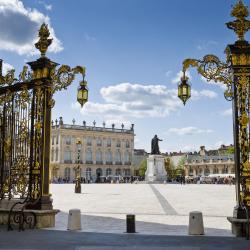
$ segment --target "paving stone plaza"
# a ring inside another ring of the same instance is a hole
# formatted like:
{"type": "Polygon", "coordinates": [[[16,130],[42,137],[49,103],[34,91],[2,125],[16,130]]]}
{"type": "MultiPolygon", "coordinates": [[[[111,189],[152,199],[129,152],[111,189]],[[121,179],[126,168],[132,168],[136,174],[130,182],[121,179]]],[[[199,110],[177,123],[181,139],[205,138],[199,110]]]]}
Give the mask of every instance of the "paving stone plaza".
{"type": "Polygon", "coordinates": [[[235,187],[228,185],[220,185],[192,184],[188,185],[170,184],[82,184],[82,194],[74,194],[74,184],[51,184],[51,190],[54,208],[59,209],[61,211],[56,217],[56,227],[51,230],[67,230],[68,210],[74,208],[79,208],[81,211],[82,231],[87,232],[110,233],[124,233],[126,230],[126,214],[136,214],[136,231],[140,234],[165,235],[188,235],[188,226],[189,212],[197,210],[203,212],[205,231],[206,236],[232,236],[229,222],[227,221],[226,217],[231,216],[233,208],[235,204],[235,187]]]}

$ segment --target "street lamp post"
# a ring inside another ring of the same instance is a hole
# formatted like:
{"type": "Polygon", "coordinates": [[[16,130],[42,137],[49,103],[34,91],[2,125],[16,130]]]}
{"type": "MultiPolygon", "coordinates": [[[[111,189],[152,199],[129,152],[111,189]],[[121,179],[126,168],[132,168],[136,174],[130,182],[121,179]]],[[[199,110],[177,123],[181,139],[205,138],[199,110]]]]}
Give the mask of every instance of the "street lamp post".
{"type": "Polygon", "coordinates": [[[245,33],[250,29],[250,21],[246,19],[249,15],[248,8],[244,5],[242,0],[238,0],[232,10],[231,15],[236,18],[235,20],[226,24],[228,28],[234,30],[238,37],[238,40],[233,44],[228,45],[225,50],[226,56],[226,62],[222,62],[216,55],[205,55],[202,60],[192,59],[187,59],[183,61],[183,76],[178,87],[178,97],[183,101],[184,105],[191,96],[191,87],[188,82],[188,77],[186,76],[186,72],[189,67],[195,67],[199,73],[209,81],[221,82],[226,85],[227,88],[224,94],[226,100],[232,101],[233,115],[233,126],[234,144],[235,152],[234,151],[235,160],[236,196],[237,204],[234,210],[233,218],[240,219],[249,218],[250,210],[250,160],[249,162],[250,142],[249,138],[250,130],[250,119],[249,115],[250,111],[250,44],[244,38],[245,33]]]}
{"type": "Polygon", "coordinates": [[[81,144],[81,140],[79,139],[78,138],[76,143],[77,147],[77,164],[78,164],[76,168],[75,169],[75,193],[81,193],[81,175],[80,160],[81,144]]]}

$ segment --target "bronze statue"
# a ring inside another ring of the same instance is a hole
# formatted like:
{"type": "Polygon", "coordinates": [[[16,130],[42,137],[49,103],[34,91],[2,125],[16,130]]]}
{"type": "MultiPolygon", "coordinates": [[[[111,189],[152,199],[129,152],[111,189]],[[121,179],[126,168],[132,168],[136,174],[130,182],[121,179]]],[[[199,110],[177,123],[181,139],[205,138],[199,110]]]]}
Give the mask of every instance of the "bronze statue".
{"type": "Polygon", "coordinates": [[[160,141],[164,141],[160,139],[156,136],[158,135],[155,135],[151,142],[151,154],[157,155],[161,154],[159,150],[159,146],[158,142],[160,141]]]}

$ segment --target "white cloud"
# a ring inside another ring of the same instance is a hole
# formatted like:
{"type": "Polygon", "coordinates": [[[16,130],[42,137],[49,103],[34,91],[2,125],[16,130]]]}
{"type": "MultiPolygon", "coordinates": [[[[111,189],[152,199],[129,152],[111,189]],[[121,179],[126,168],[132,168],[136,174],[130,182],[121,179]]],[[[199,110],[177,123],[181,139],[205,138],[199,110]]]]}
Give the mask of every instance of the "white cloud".
{"type": "Polygon", "coordinates": [[[38,1],[39,4],[43,5],[45,9],[51,11],[52,9],[52,5],[51,4],[47,4],[43,1],[38,1]]]}
{"type": "Polygon", "coordinates": [[[209,41],[203,42],[198,45],[197,48],[197,49],[201,51],[201,50],[205,50],[211,47],[217,46],[218,44],[218,42],[211,40],[209,41]]]}
{"type": "MultiPolygon", "coordinates": [[[[172,84],[174,84],[179,83],[181,79],[183,76],[183,71],[179,71],[173,79],[171,80],[172,84]]],[[[192,77],[189,71],[186,71],[186,75],[189,79],[190,81],[192,78],[192,77]]]]}
{"type": "MultiPolygon", "coordinates": [[[[82,114],[93,115],[99,115],[107,119],[111,120],[115,119],[116,120],[125,119],[125,121],[127,117],[141,118],[146,117],[164,117],[177,110],[183,107],[182,102],[177,98],[177,89],[169,89],[165,86],[161,85],[148,85],[125,83],[119,84],[101,88],[100,93],[106,103],[100,103],[88,102],[81,110],[82,114]]],[[[74,103],[73,107],[77,108],[81,107],[74,103]]]]}
{"type": "MultiPolygon", "coordinates": [[[[180,110],[183,106],[177,95],[177,89],[169,89],[165,86],[161,85],[148,85],[125,83],[114,85],[101,88],[100,93],[105,102],[103,103],[87,102],[81,110],[79,103],[72,104],[72,108],[79,109],[83,115],[99,116],[105,120],[127,120],[133,118],[143,118],[147,117],[156,118],[162,118],[167,116],[171,113],[180,110]]],[[[194,90],[194,100],[204,97],[211,98],[215,98],[216,93],[207,90],[199,91],[194,90]]]]}
{"type": "Polygon", "coordinates": [[[96,37],[92,36],[91,36],[87,33],[84,34],[85,40],[90,41],[96,41],[96,37]]]}
{"type": "Polygon", "coordinates": [[[23,4],[20,0],[0,0],[0,27],[1,25],[0,34],[0,49],[15,52],[21,55],[33,55],[39,53],[35,48],[34,43],[38,40],[37,36],[40,25],[44,22],[48,24],[53,42],[48,51],[56,53],[62,50],[63,48],[61,41],[56,37],[54,30],[51,26],[50,22],[50,18],[42,13],[35,9],[25,8],[23,4]]]}
{"type": "Polygon", "coordinates": [[[166,132],[169,133],[176,134],[180,136],[187,135],[202,134],[202,133],[205,134],[213,132],[213,131],[209,129],[203,130],[205,129],[198,129],[200,128],[189,126],[191,127],[175,128],[171,128],[166,132]]]}
{"type": "Polygon", "coordinates": [[[2,69],[2,74],[5,75],[6,75],[7,71],[12,70],[10,69],[15,69],[13,68],[15,67],[7,63],[3,62],[2,69]]]}
{"type": "Polygon", "coordinates": [[[228,108],[230,109],[227,109],[223,111],[222,110],[222,115],[225,116],[232,116],[232,108],[228,108]]]}
{"type": "Polygon", "coordinates": [[[172,72],[173,71],[169,70],[165,72],[165,76],[167,77],[170,77],[172,73],[172,72]]]}

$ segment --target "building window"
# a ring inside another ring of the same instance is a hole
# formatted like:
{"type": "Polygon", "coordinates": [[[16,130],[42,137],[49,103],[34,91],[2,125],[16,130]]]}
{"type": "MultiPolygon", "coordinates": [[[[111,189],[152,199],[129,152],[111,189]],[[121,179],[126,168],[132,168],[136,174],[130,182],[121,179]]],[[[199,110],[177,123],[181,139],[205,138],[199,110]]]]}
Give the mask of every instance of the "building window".
{"type": "Polygon", "coordinates": [[[125,162],[126,163],[130,163],[131,159],[130,161],[130,155],[128,151],[126,151],[124,156],[125,160],[124,158],[125,162]]]}
{"type": "Polygon", "coordinates": [[[92,175],[92,169],[91,168],[87,168],[86,171],[86,179],[89,180],[91,179],[92,175]]]}
{"type": "Polygon", "coordinates": [[[117,147],[121,147],[121,141],[119,140],[117,140],[116,145],[117,147]]]}
{"type": "Polygon", "coordinates": [[[117,164],[121,163],[121,154],[119,150],[117,150],[115,155],[115,159],[117,164]]]}
{"type": "Polygon", "coordinates": [[[102,141],[99,137],[97,140],[97,146],[102,146],[102,141]]]}
{"type": "Polygon", "coordinates": [[[189,175],[192,175],[193,174],[193,170],[190,166],[189,168],[189,175]]]}
{"type": "Polygon", "coordinates": [[[102,163],[102,154],[101,150],[98,150],[96,153],[96,162],[98,163],[102,163]]]}
{"type": "Polygon", "coordinates": [[[97,168],[99,169],[96,169],[96,176],[99,177],[103,175],[103,172],[101,168],[97,168]]]}
{"type": "Polygon", "coordinates": [[[126,144],[125,142],[126,148],[127,148],[131,147],[130,146],[129,140],[126,140],[126,144]]]}
{"type": "Polygon", "coordinates": [[[210,171],[208,167],[206,167],[204,171],[204,175],[207,176],[210,174],[210,171]]]}
{"type": "Polygon", "coordinates": [[[64,173],[64,177],[68,182],[70,179],[70,171],[71,173],[70,168],[66,167],[68,168],[65,168],[64,173]]]}
{"type": "Polygon", "coordinates": [[[54,145],[54,141],[55,137],[53,135],[52,137],[52,145],[54,145]]]}
{"type": "Polygon", "coordinates": [[[117,169],[116,170],[116,176],[120,176],[121,174],[121,169],[119,168],[117,169]]]}
{"type": "Polygon", "coordinates": [[[108,138],[107,141],[107,147],[111,147],[111,138],[108,138]]]}
{"type": "Polygon", "coordinates": [[[226,166],[224,166],[222,174],[223,173],[224,174],[228,174],[228,167],[226,166]]]}
{"type": "Polygon", "coordinates": [[[219,169],[215,166],[213,169],[213,174],[218,174],[219,173],[219,169]]]}
{"type": "Polygon", "coordinates": [[[66,145],[71,145],[71,137],[67,136],[66,138],[65,136],[65,141],[66,145]]]}
{"type": "Polygon", "coordinates": [[[71,160],[71,151],[67,150],[64,152],[64,162],[67,163],[72,163],[71,160]]]}
{"type": "Polygon", "coordinates": [[[58,148],[56,148],[56,161],[58,161],[58,148]]]}
{"type": "Polygon", "coordinates": [[[92,163],[92,153],[91,149],[87,149],[86,152],[86,161],[87,165],[88,163],[92,163]]]}
{"type": "Polygon", "coordinates": [[[56,144],[58,144],[59,138],[58,134],[56,137],[56,144]]]}
{"type": "Polygon", "coordinates": [[[130,169],[125,169],[125,176],[130,176],[130,169]]]}
{"type": "Polygon", "coordinates": [[[112,159],[112,153],[109,149],[106,153],[106,162],[111,164],[113,160],[112,159]]]}
{"type": "Polygon", "coordinates": [[[231,174],[235,174],[235,168],[233,166],[231,169],[231,174]]]}
{"type": "Polygon", "coordinates": [[[106,170],[106,176],[111,176],[112,174],[112,170],[113,169],[109,168],[107,169],[106,170]]]}
{"type": "Polygon", "coordinates": [[[92,138],[91,137],[87,137],[87,141],[86,139],[87,143],[87,146],[91,146],[92,144],[92,138]]]}

